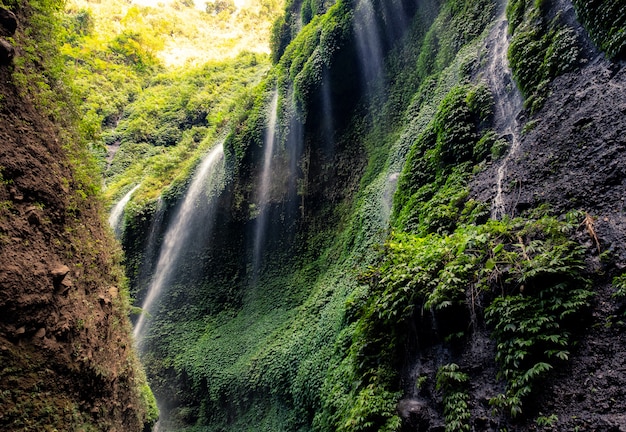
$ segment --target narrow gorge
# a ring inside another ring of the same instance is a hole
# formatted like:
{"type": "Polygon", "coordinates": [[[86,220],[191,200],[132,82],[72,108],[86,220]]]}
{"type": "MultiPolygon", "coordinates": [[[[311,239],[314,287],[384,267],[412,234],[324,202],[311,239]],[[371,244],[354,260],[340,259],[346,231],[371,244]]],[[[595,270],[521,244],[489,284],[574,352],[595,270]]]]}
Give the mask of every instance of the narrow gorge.
{"type": "Polygon", "coordinates": [[[0,430],[269,432],[428,431],[626,431],[626,194],[626,3],[622,0],[216,0],[201,4],[188,1],[0,0],[0,404],[0,430]]]}

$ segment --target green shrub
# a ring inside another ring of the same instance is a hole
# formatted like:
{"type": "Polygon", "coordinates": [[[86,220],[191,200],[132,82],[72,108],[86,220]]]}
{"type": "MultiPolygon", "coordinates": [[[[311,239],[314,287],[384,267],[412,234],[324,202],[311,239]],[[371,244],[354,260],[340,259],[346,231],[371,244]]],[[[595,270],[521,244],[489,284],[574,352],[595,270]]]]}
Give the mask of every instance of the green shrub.
{"type": "Polygon", "coordinates": [[[573,333],[592,295],[588,281],[584,278],[583,249],[567,237],[579,227],[573,214],[561,221],[551,216],[500,221],[489,220],[485,225],[461,225],[448,235],[432,234],[421,236],[395,232],[386,245],[381,264],[364,275],[370,286],[370,300],[363,310],[359,322],[363,337],[359,355],[361,367],[377,364],[381,368],[381,360],[390,366],[399,361],[410,324],[428,313],[438,321],[442,339],[463,332],[472,326],[472,317],[484,315],[497,343],[495,359],[500,368],[499,376],[507,382],[507,392],[492,399],[492,404],[508,410],[513,417],[519,414],[523,403],[535,389],[535,385],[553,366],[555,362],[567,360],[573,341],[573,333]],[[466,299],[482,298],[474,304],[466,299]],[[485,304],[484,310],[476,305],[485,304]]]}

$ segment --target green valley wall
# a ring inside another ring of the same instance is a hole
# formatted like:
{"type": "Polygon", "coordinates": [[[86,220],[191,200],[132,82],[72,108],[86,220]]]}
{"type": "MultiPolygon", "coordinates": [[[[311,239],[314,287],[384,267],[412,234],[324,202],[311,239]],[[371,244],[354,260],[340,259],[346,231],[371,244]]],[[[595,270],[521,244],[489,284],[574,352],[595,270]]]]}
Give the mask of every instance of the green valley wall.
{"type": "MultiPolygon", "coordinates": [[[[619,157],[610,172],[600,169],[603,159],[567,148],[576,135],[576,150],[603,145],[603,157],[617,156],[622,142],[624,65],[607,59],[593,45],[567,2],[415,1],[371,2],[382,67],[365,76],[360,50],[358,2],[339,0],[332,5],[327,2],[289,2],[286,17],[275,24],[273,69],[241,106],[238,120],[225,141],[225,182],[217,197],[216,229],[198,247],[187,251],[180,275],[155,308],[143,360],[164,415],[162,425],[173,430],[224,431],[270,431],[531,430],[542,427],[585,428],[618,424],[623,402],[603,397],[604,411],[594,407],[590,397],[579,404],[558,397],[562,383],[585,386],[567,374],[574,370],[581,378],[595,361],[591,337],[604,347],[623,353],[620,261],[623,254],[623,216],[605,203],[616,199],[624,166],[619,157]],[[503,180],[507,214],[497,220],[490,217],[497,176],[513,137],[498,131],[493,109],[499,102],[485,80],[491,28],[507,9],[511,45],[507,57],[526,104],[515,132],[521,146],[503,180]],[[260,214],[255,189],[260,182],[268,110],[274,92],[278,92],[278,138],[272,189],[264,206],[270,217],[260,270],[255,275],[251,263],[255,224],[260,214]],[[571,165],[596,171],[591,191],[576,193],[587,180],[571,181],[571,165]],[[601,92],[609,92],[617,102],[603,106],[601,92]],[[587,88],[587,105],[571,96],[587,88]],[[565,137],[563,123],[576,131],[565,137]]],[[[151,259],[141,255],[155,220],[157,246],[179,195],[174,193],[130,224],[124,242],[127,255],[144,261],[150,275],[151,259]]],[[[615,397],[620,387],[596,379],[597,388],[615,397]]],[[[582,8],[575,2],[584,24],[601,9],[582,8]]],[[[619,367],[619,355],[608,356],[606,370],[619,367]]],[[[601,48],[606,31],[590,30],[601,48]]]]}

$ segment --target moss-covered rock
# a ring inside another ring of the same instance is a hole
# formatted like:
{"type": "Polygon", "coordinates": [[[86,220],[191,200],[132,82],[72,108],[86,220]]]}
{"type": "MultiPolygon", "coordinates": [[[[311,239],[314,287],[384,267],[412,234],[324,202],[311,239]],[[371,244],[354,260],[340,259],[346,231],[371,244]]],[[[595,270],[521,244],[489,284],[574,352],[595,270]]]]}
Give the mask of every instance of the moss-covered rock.
{"type": "Polygon", "coordinates": [[[620,60],[626,59],[626,9],[623,4],[618,1],[606,0],[573,0],[578,17],[600,49],[606,53],[609,58],[620,60]]]}

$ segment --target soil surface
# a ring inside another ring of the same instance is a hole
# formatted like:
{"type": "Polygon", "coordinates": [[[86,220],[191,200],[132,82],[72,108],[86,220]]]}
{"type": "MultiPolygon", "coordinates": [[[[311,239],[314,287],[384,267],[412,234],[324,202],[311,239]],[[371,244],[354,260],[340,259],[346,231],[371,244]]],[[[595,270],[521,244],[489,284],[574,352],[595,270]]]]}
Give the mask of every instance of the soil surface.
{"type": "Polygon", "coordinates": [[[102,220],[103,211],[97,199],[80,197],[64,147],[71,145],[72,135],[60,131],[47,116],[37,109],[31,98],[13,84],[13,65],[0,65],[0,430],[72,431],[77,430],[136,431],[142,429],[142,409],[138,397],[135,372],[137,365],[129,336],[130,327],[119,291],[119,249],[102,220]]]}

